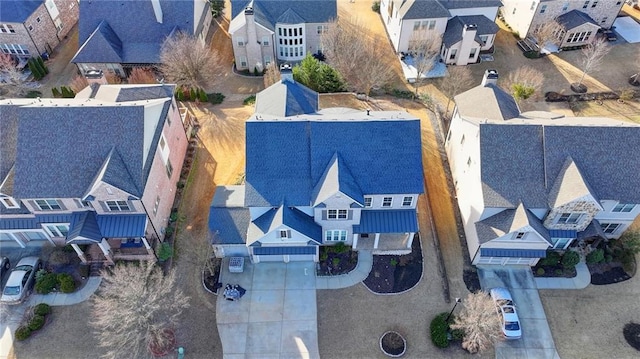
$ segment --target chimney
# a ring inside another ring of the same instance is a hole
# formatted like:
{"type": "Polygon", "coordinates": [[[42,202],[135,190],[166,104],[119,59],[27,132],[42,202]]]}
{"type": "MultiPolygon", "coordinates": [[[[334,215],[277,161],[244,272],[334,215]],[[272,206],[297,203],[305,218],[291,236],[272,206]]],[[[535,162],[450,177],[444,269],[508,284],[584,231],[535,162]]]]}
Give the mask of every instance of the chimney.
{"type": "Polygon", "coordinates": [[[160,0],[151,0],[152,5],[155,16],[158,23],[163,23],[163,15],[161,7],[160,0]]]}
{"type": "Polygon", "coordinates": [[[292,82],[294,81],[292,71],[291,65],[287,63],[285,63],[280,66],[281,80],[283,81],[287,80],[292,82]]]}
{"type": "Polygon", "coordinates": [[[498,74],[497,70],[491,69],[489,69],[485,71],[481,85],[481,86],[485,87],[489,84],[497,85],[498,78],[498,74]]]}

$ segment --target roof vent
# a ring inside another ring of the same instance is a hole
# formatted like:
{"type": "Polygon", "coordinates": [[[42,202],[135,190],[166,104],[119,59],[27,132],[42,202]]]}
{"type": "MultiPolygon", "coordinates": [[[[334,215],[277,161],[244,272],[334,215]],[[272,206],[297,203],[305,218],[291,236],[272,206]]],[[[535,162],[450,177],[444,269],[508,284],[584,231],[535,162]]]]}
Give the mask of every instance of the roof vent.
{"type": "Polygon", "coordinates": [[[496,85],[499,77],[497,70],[493,69],[487,69],[484,74],[481,86],[486,87],[486,85],[491,84],[496,85]]]}
{"type": "Polygon", "coordinates": [[[475,24],[465,24],[464,27],[465,31],[477,30],[477,25],[475,24]]]}

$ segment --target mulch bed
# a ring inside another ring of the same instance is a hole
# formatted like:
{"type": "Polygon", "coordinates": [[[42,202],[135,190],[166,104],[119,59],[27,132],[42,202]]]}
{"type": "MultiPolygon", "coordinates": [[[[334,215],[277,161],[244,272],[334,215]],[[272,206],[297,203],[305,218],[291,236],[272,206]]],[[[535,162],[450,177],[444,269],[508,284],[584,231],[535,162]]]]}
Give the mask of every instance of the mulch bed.
{"type": "Polygon", "coordinates": [[[465,269],[463,272],[463,280],[468,290],[472,293],[474,293],[482,289],[481,288],[481,287],[477,270],[473,269],[465,269]]]}
{"type": "Polygon", "coordinates": [[[405,342],[402,337],[398,333],[394,332],[386,332],[381,339],[381,343],[382,349],[385,353],[394,356],[398,356],[404,353],[405,349],[405,342]]]}
{"type": "Polygon", "coordinates": [[[322,276],[328,276],[344,274],[351,272],[357,265],[357,252],[350,250],[341,253],[337,253],[330,251],[330,247],[326,247],[319,249],[322,251],[327,251],[327,259],[319,261],[318,266],[317,275],[322,276]]]}
{"type": "MultiPolygon", "coordinates": [[[[209,275],[209,272],[203,273],[204,277],[203,282],[204,282],[204,286],[210,291],[216,294],[221,285],[219,285],[218,286],[220,273],[221,265],[219,262],[218,264],[215,271],[213,275],[209,275]]],[[[217,258],[215,258],[211,260],[221,262],[221,260],[217,258]]]]}
{"type": "Polygon", "coordinates": [[[415,235],[412,245],[412,253],[400,256],[396,255],[374,255],[372,269],[368,277],[362,282],[372,291],[379,294],[401,293],[414,287],[419,281],[422,275],[423,265],[423,260],[419,235],[415,235]]]}
{"type": "Polygon", "coordinates": [[[561,264],[553,266],[545,265],[537,265],[531,268],[535,278],[536,277],[541,277],[562,278],[574,278],[577,274],[575,267],[570,268],[566,270],[561,264]],[[538,268],[542,268],[544,270],[544,274],[540,275],[538,273],[538,268]]]}
{"type": "Polygon", "coordinates": [[[631,322],[625,325],[623,330],[623,334],[626,341],[630,345],[637,350],[640,351],[640,324],[631,322]]]}
{"type": "Polygon", "coordinates": [[[632,277],[625,271],[620,263],[616,262],[610,262],[612,263],[588,264],[589,270],[591,274],[591,284],[596,285],[604,285],[622,282],[627,280],[632,277]]]}

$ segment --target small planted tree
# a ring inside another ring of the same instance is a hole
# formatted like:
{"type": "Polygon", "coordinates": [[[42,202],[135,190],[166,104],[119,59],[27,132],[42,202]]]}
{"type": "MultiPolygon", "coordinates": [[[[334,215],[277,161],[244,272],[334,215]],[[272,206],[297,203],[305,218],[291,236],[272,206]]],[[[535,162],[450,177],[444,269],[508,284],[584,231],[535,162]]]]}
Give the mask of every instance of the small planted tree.
{"type": "Polygon", "coordinates": [[[416,82],[414,83],[416,94],[417,95],[418,84],[421,80],[421,77],[429,73],[435,65],[435,57],[438,55],[440,47],[442,43],[442,36],[435,31],[421,30],[423,31],[414,32],[409,41],[408,51],[413,56],[414,66],[416,69],[416,82]]]}
{"type": "Polygon", "coordinates": [[[536,91],[541,89],[543,84],[543,76],[536,70],[529,66],[521,66],[516,71],[510,72],[503,86],[506,91],[512,94],[517,101],[525,100],[531,97],[536,91]]]}
{"type": "Polygon", "coordinates": [[[316,59],[310,55],[307,55],[300,64],[295,66],[292,71],[295,80],[316,91],[322,93],[344,91],[344,83],[337,71],[330,66],[316,59]]]}
{"type": "Polygon", "coordinates": [[[177,288],[175,271],[165,276],[159,268],[149,261],[140,265],[130,264],[119,265],[102,271],[103,280],[100,288],[93,300],[93,319],[90,323],[95,328],[98,345],[106,349],[105,358],[143,358],[150,357],[152,352],[155,353],[172,350],[175,343],[173,330],[183,310],[189,306],[189,298],[181,289],[177,288]]]}
{"type": "Polygon", "coordinates": [[[264,86],[266,88],[276,83],[281,80],[281,75],[278,66],[275,61],[274,63],[273,61],[266,66],[265,71],[263,78],[264,86]]]}
{"type": "Polygon", "coordinates": [[[462,347],[471,353],[481,353],[493,347],[495,343],[503,339],[500,317],[498,315],[495,304],[488,294],[482,290],[475,293],[470,293],[463,302],[463,307],[458,316],[455,317],[454,323],[450,325],[451,329],[463,331],[462,347]]]}
{"type": "Polygon", "coordinates": [[[546,22],[538,27],[533,33],[533,37],[534,37],[538,45],[537,50],[537,56],[540,56],[541,51],[544,46],[549,44],[557,46],[560,42],[557,36],[558,32],[562,27],[554,20],[552,21],[546,22]]]}
{"type": "Polygon", "coordinates": [[[606,40],[601,38],[595,40],[590,44],[585,47],[582,51],[582,56],[579,62],[580,67],[583,72],[578,82],[571,85],[572,89],[576,92],[586,92],[586,88],[583,84],[584,79],[587,74],[599,68],[602,64],[604,57],[610,52],[610,47],[606,42],[606,40]]]}
{"type": "Polygon", "coordinates": [[[208,88],[212,86],[220,69],[220,59],[218,55],[212,52],[208,46],[204,46],[197,38],[184,32],[178,32],[178,33],[166,39],[161,47],[160,60],[161,64],[160,69],[164,75],[167,82],[174,83],[180,86],[208,88]]]}
{"type": "MultiPolygon", "coordinates": [[[[20,69],[18,69],[17,64],[9,54],[0,54],[0,74],[5,81],[0,81],[0,88],[6,91],[8,96],[23,96],[28,89],[36,87],[37,83],[27,80],[20,69]]],[[[34,78],[38,78],[34,73],[34,78]]]]}
{"type": "Polygon", "coordinates": [[[448,68],[448,72],[447,76],[440,80],[440,89],[448,98],[446,109],[447,114],[448,112],[450,103],[453,97],[469,87],[473,84],[473,77],[470,68],[466,66],[453,66],[448,68]]]}
{"type": "Polygon", "coordinates": [[[130,84],[154,84],[158,83],[152,69],[148,67],[134,67],[126,81],[130,84]]]}

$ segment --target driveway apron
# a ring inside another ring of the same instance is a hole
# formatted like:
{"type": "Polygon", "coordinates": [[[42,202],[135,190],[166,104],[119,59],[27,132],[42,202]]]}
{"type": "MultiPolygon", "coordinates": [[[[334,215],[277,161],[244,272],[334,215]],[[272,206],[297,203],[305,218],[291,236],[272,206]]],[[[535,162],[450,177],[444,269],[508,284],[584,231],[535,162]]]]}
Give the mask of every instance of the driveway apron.
{"type": "Polygon", "coordinates": [[[494,266],[478,266],[478,271],[482,288],[486,291],[495,287],[505,287],[509,289],[513,297],[521,324],[522,332],[522,338],[517,340],[506,340],[499,343],[496,347],[496,358],[503,359],[513,358],[532,359],[559,359],[553,339],[532,273],[530,268],[504,266],[500,267],[494,266]]]}
{"type": "Polygon", "coordinates": [[[230,284],[237,284],[246,289],[246,294],[238,301],[228,301],[220,294],[217,301],[217,324],[223,348],[224,359],[257,358],[319,358],[317,334],[317,313],[315,272],[314,263],[308,262],[274,263],[259,263],[255,264],[245,261],[244,271],[240,273],[230,273],[228,269],[228,258],[223,259],[220,281],[223,285],[230,284]]]}

